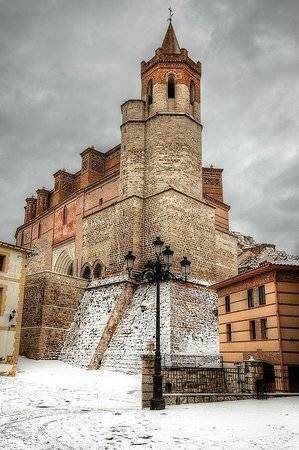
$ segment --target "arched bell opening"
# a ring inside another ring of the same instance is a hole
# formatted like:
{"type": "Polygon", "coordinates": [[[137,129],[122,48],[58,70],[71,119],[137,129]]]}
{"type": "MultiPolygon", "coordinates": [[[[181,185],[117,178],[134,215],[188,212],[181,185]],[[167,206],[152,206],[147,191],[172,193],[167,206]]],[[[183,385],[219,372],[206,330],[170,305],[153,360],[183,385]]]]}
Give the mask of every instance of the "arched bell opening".
{"type": "Polygon", "coordinates": [[[168,76],[167,89],[167,93],[168,99],[175,99],[175,78],[172,74],[168,76]]]}
{"type": "Polygon", "coordinates": [[[151,105],[153,102],[153,83],[151,79],[148,83],[147,88],[147,101],[148,105],[151,105]]]}

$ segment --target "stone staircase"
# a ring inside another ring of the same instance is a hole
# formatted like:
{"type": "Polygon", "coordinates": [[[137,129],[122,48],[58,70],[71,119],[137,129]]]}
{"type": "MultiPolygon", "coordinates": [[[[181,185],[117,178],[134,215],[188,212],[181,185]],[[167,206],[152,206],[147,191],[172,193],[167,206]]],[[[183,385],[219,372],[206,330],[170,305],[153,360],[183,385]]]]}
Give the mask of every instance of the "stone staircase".
{"type": "Polygon", "coordinates": [[[121,283],[104,286],[86,291],[82,299],[59,356],[59,360],[80,367],[89,367],[96,351],[100,340],[112,314],[115,307],[125,288],[125,284],[121,283]]]}

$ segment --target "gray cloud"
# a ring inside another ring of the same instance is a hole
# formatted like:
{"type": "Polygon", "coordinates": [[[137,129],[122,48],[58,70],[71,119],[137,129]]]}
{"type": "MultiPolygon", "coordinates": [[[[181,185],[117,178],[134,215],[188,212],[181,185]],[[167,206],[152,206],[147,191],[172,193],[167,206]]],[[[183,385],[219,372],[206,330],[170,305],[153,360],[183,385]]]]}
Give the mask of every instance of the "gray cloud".
{"type": "MultiPolygon", "coordinates": [[[[155,48],[161,44],[165,29],[168,3],[161,0],[142,1],[56,0],[0,0],[0,190],[0,239],[12,241],[15,228],[21,223],[24,198],[41,186],[52,187],[52,175],[59,167],[77,171],[80,163],[79,152],[90,144],[104,151],[120,141],[120,104],[126,99],[140,97],[140,61],[151,57],[155,48]]],[[[191,57],[203,63],[202,96],[203,100],[204,158],[206,163],[224,168],[225,199],[231,206],[232,228],[255,236],[259,241],[274,242],[280,248],[299,253],[298,162],[298,134],[297,119],[299,115],[298,96],[299,92],[298,27],[299,2],[295,0],[213,0],[176,0],[172,2],[175,11],[174,24],[180,44],[188,49],[191,57]]]]}

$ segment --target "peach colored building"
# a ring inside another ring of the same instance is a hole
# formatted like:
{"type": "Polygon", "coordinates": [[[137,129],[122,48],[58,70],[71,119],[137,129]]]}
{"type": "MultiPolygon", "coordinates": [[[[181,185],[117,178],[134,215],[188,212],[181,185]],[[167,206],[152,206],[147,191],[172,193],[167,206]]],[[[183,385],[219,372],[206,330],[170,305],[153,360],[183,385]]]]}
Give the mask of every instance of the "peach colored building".
{"type": "Polygon", "coordinates": [[[299,391],[299,266],[285,263],[268,263],[260,267],[232,277],[211,286],[218,293],[219,301],[218,307],[219,317],[220,351],[225,365],[229,365],[247,360],[252,357],[267,364],[267,367],[287,371],[291,390],[299,391]]]}

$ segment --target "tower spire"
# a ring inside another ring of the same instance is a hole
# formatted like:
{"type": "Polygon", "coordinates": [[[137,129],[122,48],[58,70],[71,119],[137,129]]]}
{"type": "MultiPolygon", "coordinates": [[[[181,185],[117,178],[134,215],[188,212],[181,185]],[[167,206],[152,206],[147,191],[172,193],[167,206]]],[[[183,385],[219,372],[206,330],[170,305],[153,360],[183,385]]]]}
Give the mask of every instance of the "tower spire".
{"type": "Polygon", "coordinates": [[[168,28],[165,35],[161,48],[164,54],[165,53],[170,53],[179,54],[180,52],[180,47],[177,39],[175,33],[174,29],[172,25],[172,21],[173,11],[171,7],[169,7],[169,18],[167,19],[169,22],[168,28]]]}

